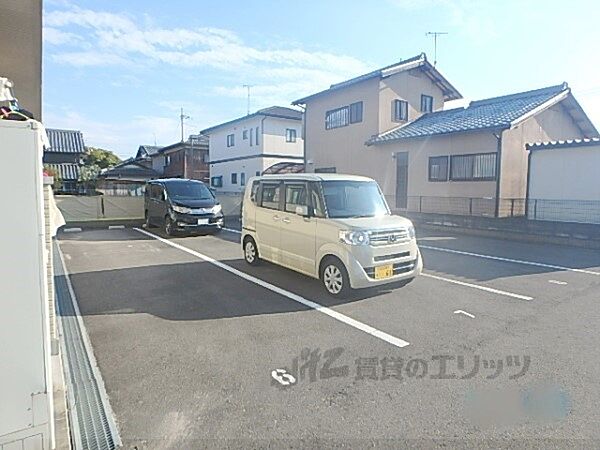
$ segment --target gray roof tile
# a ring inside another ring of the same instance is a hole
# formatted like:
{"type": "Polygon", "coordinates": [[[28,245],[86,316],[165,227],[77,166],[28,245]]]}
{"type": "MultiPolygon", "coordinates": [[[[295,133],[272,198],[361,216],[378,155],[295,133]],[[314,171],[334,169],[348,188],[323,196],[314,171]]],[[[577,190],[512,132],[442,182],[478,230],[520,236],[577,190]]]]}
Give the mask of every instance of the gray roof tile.
{"type": "Polygon", "coordinates": [[[70,163],[60,163],[56,164],[45,164],[45,166],[48,166],[57,172],[62,180],[73,181],[78,180],[80,172],[80,167],[78,164],[70,163]]]}
{"type": "Polygon", "coordinates": [[[82,133],[76,130],[46,129],[47,134],[50,145],[51,146],[44,151],[55,153],[85,153],[85,146],[82,133]]]}
{"type": "Polygon", "coordinates": [[[471,102],[467,108],[458,108],[425,114],[417,119],[373,138],[368,143],[373,144],[402,139],[413,138],[490,128],[497,129],[504,129],[509,128],[512,122],[543,104],[562,92],[569,89],[567,85],[563,84],[531,91],[471,102]]]}

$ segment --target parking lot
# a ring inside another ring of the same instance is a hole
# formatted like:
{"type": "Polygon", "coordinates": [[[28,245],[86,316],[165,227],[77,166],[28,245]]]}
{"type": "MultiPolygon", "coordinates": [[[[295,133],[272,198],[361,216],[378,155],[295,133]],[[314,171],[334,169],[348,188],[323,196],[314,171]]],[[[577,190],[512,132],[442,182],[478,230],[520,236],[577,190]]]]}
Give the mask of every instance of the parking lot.
{"type": "Polygon", "coordinates": [[[166,238],[160,231],[128,228],[61,233],[60,246],[106,388],[125,448],[195,448],[208,445],[271,446],[293,445],[320,446],[331,444],[396,446],[400,443],[471,446],[482,440],[520,439],[520,445],[539,446],[541,442],[576,438],[580,444],[599,438],[600,362],[600,253],[596,250],[508,241],[448,233],[417,232],[424,260],[424,275],[405,287],[360,291],[347,300],[332,300],[318,281],[268,263],[252,268],[243,261],[237,231],[229,229],[219,235],[166,238]]]}

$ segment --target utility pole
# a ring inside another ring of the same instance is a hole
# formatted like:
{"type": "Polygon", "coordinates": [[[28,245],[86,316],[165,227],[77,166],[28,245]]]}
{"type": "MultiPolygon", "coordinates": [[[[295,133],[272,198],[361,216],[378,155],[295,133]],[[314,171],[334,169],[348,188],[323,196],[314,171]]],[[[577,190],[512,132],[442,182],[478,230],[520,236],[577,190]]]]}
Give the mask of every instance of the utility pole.
{"type": "Polygon", "coordinates": [[[244,84],[243,87],[247,89],[247,115],[250,115],[250,88],[254,87],[254,85],[244,84]]]}
{"type": "Polygon", "coordinates": [[[433,32],[428,32],[427,31],[426,36],[433,36],[434,44],[434,64],[432,65],[436,66],[437,62],[437,40],[438,36],[442,35],[446,35],[449,33],[447,32],[439,32],[435,31],[433,32]]]}
{"type": "Polygon", "coordinates": [[[180,111],[180,115],[181,135],[181,142],[184,142],[184,120],[189,119],[190,119],[190,116],[184,115],[183,108],[184,107],[181,107],[180,111]]]}

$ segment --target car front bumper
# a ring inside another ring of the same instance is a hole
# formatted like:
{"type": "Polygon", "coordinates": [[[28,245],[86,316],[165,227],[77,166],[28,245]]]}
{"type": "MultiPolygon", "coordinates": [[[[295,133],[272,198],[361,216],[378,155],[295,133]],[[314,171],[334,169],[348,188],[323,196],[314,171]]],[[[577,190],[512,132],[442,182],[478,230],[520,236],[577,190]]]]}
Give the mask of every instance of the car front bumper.
{"type": "Polygon", "coordinates": [[[386,278],[376,279],[374,275],[376,266],[363,267],[356,258],[349,254],[346,261],[351,287],[357,289],[387,284],[397,282],[414,278],[421,274],[423,267],[422,257],[420,251],[416,250],[415,254],[410,257],[394,260],[384,263],[376,264],[379,266],[388,264],[392,264],[394,275],[386,278]]]}
{"type": "Polygon", "coordinates": [[[210,229],[219,229],[223,227],[224,223],[223,213],[215,214],[208,214],[196,215],[192,214],[172,213],[172,219],[175,225],[176,229],[181,230],[188,230],[188,231],[210,229]]]}

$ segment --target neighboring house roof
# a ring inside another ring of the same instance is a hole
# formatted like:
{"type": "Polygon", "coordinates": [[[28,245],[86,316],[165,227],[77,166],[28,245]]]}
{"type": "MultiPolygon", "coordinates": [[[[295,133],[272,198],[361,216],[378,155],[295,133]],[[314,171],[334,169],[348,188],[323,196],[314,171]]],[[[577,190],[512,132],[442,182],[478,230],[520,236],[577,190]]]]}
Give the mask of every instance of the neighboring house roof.
{"type": "Polygon", "coordinates": [[[109,179],[145,179],[155,178],[159,176],[158,172],[139,163],[133,157],[118,164],[111,168],[104,170],[99,176],[100,178],[109,179]]]}
{"type": "Polygon", "coordinates": [[[76,130],[46,129],[47,134],[50,145],[50,147],[45,149],[46,152],[59,153],[85,153],[85,146],[82,133],[76,130]]]}
{"type": "Polygon", "coordinates": [[[199,149],[203,147],[208,148],[209,142],[209,137],[203,134],[189,136],[188,141],[179,142],[160,148],[154,156],[166,153],[171,153],[187,148],[193,147],[199,149]],[[193,146],[192,143],[192,138],[193,140],[193,146]]]}
{"type": "Polygon", "coordinates": [[[302,111],[290,108],[277,106],[270,107],[259,110],[252,114],[237,118],[214,126],[203,130],[199,133],[207,135],[219,128],[231,125],[239,121],[240,121],[259,116],[279,118],[301,121],[303,115],[302,111]]]}
{"type": "Polygon", "coordinates": [[[160,146],[146,145],[140,145],[136,154],[136,158],[140,158],[146,156],[153,156],[159,152],[161,148],[160,146]]]}
{"type": "Polygon", "coordinates": [[[306,104],[306,102],[314,98],[355,84],[360,82],[374,78],[385,78],[394,74],[417,68],[424,72],[431,80],[432,82],[442,90],[445,101],[460,99],[463,97],[454,86],[428,61],[425,53],[421,53],[420,55],[410,58],[342,82],[330,85],[330,88],[297,100],[291,103],[294,105],[306,104]]]}
{"type": "Polygon", "coordinates": [[[526,150],[542,150],[549,149],[572,148],[577,147],[596,146],[600,146],[600,138],[596,137],[594,138],[576,139],[566,140],[562,140],[543,142],[539,142],[526,144],[526,150]]]}
{"type": "Polygon", "coordinates": [[[80,171],[80,165],[73,163],[56,163],[52,164],[44,164],[51,168],[59,174],[60,178],[64,181],[76,181],[79,179],[80,171]]]}
{"type": "Polygon", "coordinates": [[[583,134],[589,136],[597,136],[598,132],[571,94],[567,83],[563,84],[525,92],[471,102],[468,107],[445,110],[424,114],[415,120],[374,137],[367,141],[368,145],[403,139],[425,137],[460,132],[488,129],[502,130],[510,128],[531,116],[563,100],[567,102],[565,108],[579,126],[583,134]]]}

